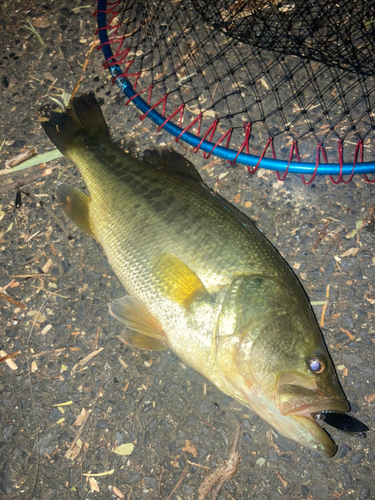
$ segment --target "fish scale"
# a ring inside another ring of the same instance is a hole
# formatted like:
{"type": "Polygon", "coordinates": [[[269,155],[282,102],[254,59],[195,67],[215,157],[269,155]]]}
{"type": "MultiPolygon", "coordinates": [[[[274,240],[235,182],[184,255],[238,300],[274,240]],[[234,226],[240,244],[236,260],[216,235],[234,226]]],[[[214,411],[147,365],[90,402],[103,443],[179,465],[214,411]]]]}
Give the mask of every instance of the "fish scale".
{"type": "Polygon", "coordinates": [[[164,152],[147,162],[134,159],[111,142],[109,131],[94,94],[73,99],[72,105],[62,113],[44,109],[43,127],[60,151],[76,164],[88,188],[89,196],[73,186],[62,184],[57,189],[58,200],[71,219],[101,244],[110,264],[129,295],[115,300],[109,306],[110,313],[126,325],[125,340],[138,348],[160,350],[170,348],[187,364],[205,376],[221,390],[257,413],[284,435],[325,456],[333,456],[337,446],[312,416],[324,412],[347,412],[349,407],[306,294],[294,273],[278,252],[246,216],[225,200],[207,188],[193,166],[178,153],[164,152]]]}

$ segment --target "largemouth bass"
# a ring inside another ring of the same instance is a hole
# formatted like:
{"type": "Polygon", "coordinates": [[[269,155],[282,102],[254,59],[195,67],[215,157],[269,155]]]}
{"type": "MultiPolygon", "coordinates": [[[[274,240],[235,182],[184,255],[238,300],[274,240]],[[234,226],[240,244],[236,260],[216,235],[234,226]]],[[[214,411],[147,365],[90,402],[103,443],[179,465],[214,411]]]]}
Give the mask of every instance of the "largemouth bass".
{"type": "Polygon", "coordinates": [[[126,325],[130,342],[138,348],[160,350],[170,348],[184,362],[206,377],[222,391],[258,414],[282,434],[329,458],[336,452],[336,446],[327,433],[317,424],[312,415],[324,411],[348,412],[350,408],[338,380],[336,373],[308,299],[298,279],[279,253],[246,216],[229,203],[209,190],[192,164],[176,153],[170,160],[152,164],[132,158],[112,142],[107,125],[94,95],[89,94],[74,99],[70,107],[60,113],[44,108],[43,128],[56,147],[77,166],[87,186],[89,196],[78,188],[65,184],[58,185],[57,196],[68,216],[80,227],[100,243],[114,271],[129,294],[109,304],[110,313],[126,325]]]}

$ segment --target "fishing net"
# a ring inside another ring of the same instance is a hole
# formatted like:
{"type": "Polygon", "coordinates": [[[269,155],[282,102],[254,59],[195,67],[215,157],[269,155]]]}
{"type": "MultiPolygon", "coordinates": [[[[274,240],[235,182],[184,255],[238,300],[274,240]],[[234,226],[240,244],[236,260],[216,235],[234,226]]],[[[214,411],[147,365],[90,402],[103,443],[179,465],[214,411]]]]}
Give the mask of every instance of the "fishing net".
{"type": "Polygon", "coordinates": [[[206,159],[215,154],[234,163],[245,163],[252,174],[259,166],[275,170],[278,177],[283,180],[288,172],[311,173],[310,183],[317,174],[329,174],[333,182],[348,182],[355,173],[364,174],[367,181],[371,181],[367,174],[375,171],[375,82],[374,77],[375,55],[375,3],[364,0],[154,0],[126,0],[109,3],[99,0],[97,13],[99,34],[107,68],[111,71],[114,80],[128,97],[127,104],[133,102],[142,112],[141,119],[150,118],[161,128],[192,145],[195,152],[202,150],[206,159]]]}

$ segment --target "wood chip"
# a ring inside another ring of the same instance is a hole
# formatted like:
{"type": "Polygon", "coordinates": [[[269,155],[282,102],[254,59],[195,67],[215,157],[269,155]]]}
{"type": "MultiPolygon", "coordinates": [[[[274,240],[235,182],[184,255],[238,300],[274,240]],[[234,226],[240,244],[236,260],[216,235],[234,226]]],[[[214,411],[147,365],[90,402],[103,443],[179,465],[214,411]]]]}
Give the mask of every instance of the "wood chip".
{"type": "Polygon", "coordinates": [[[83,422],[87,419],[87,412],[85,408],[83,408],[82,407],[81,412],[76,419],[76,420],[74,423],[75,426],[81,426],[83,422]]]}
{"type": "Polygon", "coordinates": [[[49,258],[46,263],[42,268],[43,272],[46,273],[47,273],[53,264],[53,262],[51,258],[49,258]]]}
{"type": "Polygon", "coordinates": [[[341,327],[340,326],[340,331],[346,334],[350,339],[350,340],[354,340],[355,338],[355,336],[351,334],[348,330],[346,330],[341,327]]]}
{"type": "Polygon", "coordinates": [[[21,353],[21,351],[18,351],[13,353],[7,354],[4,350],[0,350],[0,363],[5,361],[8,367],[13,370],[17,370],[18,368],[17,364],[11,359],[21,353]]]}
{"type": "Polygon", "coordinates": [[[112,487],[112,491],[118,498],[122,499],[125,498],[125,495],[115,486],[112,487]]]}
{"type": "Polygon", "coordinates": [[[40,335],[44,335],[48,333],[48,330],[49,332],[52,328],[52,326],[53,325],[50,324],[46,325],[40,333],[42,334],[40,335]]]}

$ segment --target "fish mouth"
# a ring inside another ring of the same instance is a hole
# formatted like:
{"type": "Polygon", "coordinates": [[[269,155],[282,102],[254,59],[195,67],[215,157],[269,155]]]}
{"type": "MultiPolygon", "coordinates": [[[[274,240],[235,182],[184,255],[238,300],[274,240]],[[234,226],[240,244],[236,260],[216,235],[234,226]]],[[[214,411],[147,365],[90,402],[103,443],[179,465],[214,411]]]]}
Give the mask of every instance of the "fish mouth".
{"type": "Polygon", "coordinates": [[[277,405],[281,415],[291,418],[292,422],[297,425],[303,435],[303,444],[324,457],[331,457],[337,452],[337,446],[326,431],[316,421],[316,416],[321,412],[328,411],[345,413],[350,411],[350,406],[342,391],[334,391],[330,394],[311,383],[302,385],[285,384],[278,388],[278,403],[277,405]]]}
{"type": "Polygon", "coordinates": [[[279,381],[276,404],[281,415],[290,418],[290,430],[294,429],[292,432],[299,435],[298,442],[327,458],[331,457],[337,452],[337,446],[326,430],[317,423],[316,418],[320,412],[328,411],[345,413],[350,411],[350,407],[341,388],[334,378],[333,381],[327,380],[318,385],[314,379],[301,376],[295,373],[289,373],[282,376],[279,381]]]}

